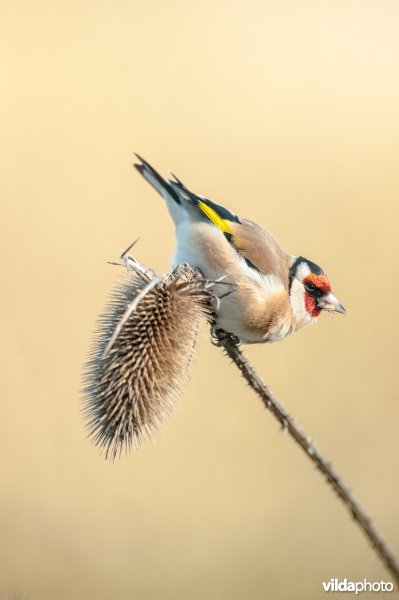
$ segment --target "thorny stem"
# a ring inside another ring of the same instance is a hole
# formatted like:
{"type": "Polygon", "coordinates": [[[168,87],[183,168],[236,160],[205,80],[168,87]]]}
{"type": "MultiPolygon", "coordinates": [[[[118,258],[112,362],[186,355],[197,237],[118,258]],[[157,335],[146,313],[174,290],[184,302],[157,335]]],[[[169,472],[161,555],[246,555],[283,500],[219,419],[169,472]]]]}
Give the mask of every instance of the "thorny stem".
{"type": "Polygon", "coordinates": [[[365,535],[369,540],[374,550],[384,564],[394,577],[397,584],[399,584],[399,564],[396,558],[385,542],[367,514],[348,488],[342,481],[332,466],[325,458],[316,447],[309,436],[300,428],[291,416],[277,400],[261,379],[239,347],[233,337],[227,334],[221,335],[216,332],[217,345],[223,347],[226,353],[237,366],[250,386],[258,395],[267,409],[269,409],[281,425],[302,449],[321,472],[346,507],[365,535]]]}
{"type": "MultiPolygon", "coordinates": [[[[212,331],[213,343],[223,348],[226,353],[239,369],[251,388],[257,393],[266,408],[270,410],[281,426],[294,440],[302,449],[313,463],[322,473],[335,492],[342,501],[358,525],[370,542],[374,550],[399,585],[399,564],[395,556],[387,545],[367,514],[348,488],[342,481],[332,466],[316,447],[312,440],[297,424],[291,416],[282,406],[263,382],[258,374],[238,346],[239,341],[236,337],[221,330],[216,330],[213,326],[212,331]]],[[[143,265],[129,254],[130,246],[121,256],[127,267],[147,276],[150,281],[155,277],[154,272],[143,265]]]]}

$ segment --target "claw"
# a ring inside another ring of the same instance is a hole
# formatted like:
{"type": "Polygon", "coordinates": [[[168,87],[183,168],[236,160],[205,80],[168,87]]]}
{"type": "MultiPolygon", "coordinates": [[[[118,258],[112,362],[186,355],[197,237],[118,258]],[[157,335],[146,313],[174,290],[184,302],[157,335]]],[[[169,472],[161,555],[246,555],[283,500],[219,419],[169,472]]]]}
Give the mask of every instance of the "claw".
{"type": "Polygon", "coordinates": [[[218,347],[223,346],[228,341],[237,346],[240,344],[239,338],[235,335],[227,332],[222,329],[216,327],[214,324],[211,328],[211,340],[212,344],[218,347]]]}

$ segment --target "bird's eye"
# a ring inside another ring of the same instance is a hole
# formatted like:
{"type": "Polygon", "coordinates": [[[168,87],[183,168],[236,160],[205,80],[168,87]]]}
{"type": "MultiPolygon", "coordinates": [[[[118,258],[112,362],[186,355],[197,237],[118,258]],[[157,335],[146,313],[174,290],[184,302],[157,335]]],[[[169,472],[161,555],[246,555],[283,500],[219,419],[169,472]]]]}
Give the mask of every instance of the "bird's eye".
{"type": "Polygon", "coordinates": [[[305,289],[310,293],[314,292],[316,290],[316,286],[312,283],[309,282],[305,284],[305,289]]]}

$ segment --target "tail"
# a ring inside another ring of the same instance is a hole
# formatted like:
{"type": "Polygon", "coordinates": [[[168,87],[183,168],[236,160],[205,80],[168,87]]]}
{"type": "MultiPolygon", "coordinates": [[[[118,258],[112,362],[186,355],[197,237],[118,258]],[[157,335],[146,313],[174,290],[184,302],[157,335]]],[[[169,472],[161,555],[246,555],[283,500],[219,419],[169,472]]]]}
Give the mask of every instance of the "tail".
{"type": "Polygon", "coordinates": [[[169,182],[164,179],[153,167],[137,154],[135,155],[141,163],[135,163],[134,166],[139,172],[154,188],[167,202],[171,201],[178,204],[181,204],[181,198],[169,182]]]}
{"type": "Polygon", "coordinates": [[[158,192],[166,201],[171,215],[176,224],[188,218],[195,221],[199,219],[208,221],[216,225],[224,233],[228,240],[230,235],[229,222],[235,222],[240,223],[240,219],[232,212],[220,205],[202,196],[197,195],[192,192],[172,173],[173,180],[166,180],[148,163],[138,155],[135,156],[140,160],[140,164],[134,164],[135,167],[141,174],[158,192]]]}

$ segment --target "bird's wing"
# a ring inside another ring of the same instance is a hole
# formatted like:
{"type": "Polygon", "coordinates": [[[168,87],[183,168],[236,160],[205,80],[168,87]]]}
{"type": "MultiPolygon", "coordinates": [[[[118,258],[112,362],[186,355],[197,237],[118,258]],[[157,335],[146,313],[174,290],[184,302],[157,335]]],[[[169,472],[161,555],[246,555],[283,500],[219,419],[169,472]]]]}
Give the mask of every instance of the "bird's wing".
{"type": "Polygon", "coordinates": [[[190,202],[191,206],[196,208],[197,218],[205,219],[218,227],[228,237],[230,222],[240,222],[240,219],[233,213],[227,209],[203,196],[197,195],[192,192],[173,174],[174,180],[168,180],[168,182],[179,196],[190,202]]]}
{"type": "Polygon", "coordinates": [[[246,219],[241,219],[239,223],[233,222],[229,224],[231,238],[230,242],[234,246],[236,250],[246,261],[248,265],[264,274],[272,274],[277,276],[284,285],[288,286],[288,277],[290,257],[284,250],[274,237],[265,229],[253,221],[246,219]]]}
{"type": "Polygon", "coordinates": [[[178,192],[193,202],[206,218],[222,231],[229,242],[246,262],[248,266],[264,274],[274,274],[284,283],[288,285],[288,274],[290,258],[273,236],[265,229],[251,220],[240,218],[230,211],[205,197],[196,195],[186,188],[176,177],[176,181],[169,180],[170,185],[178,192]]]}
{"type": "Polygon", "coordinates": [[[283,282],[288,284],[289,257],[278,243],[268,231],[250,220],[240,218],[229,210],[205,197],[194,194],[175,176],[173,180],[164,180],[152,166],[136,154],[141,163],[134,165],[143,176],[166,200],[173,218],[177,221],[181,218],[180,210],[189,215],[191,220],[204,220],[211,223],[222,231],[227,241],[246,262],[249,267],[265,274],[274,274],[283,282]]]}

